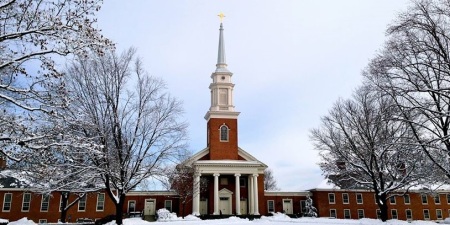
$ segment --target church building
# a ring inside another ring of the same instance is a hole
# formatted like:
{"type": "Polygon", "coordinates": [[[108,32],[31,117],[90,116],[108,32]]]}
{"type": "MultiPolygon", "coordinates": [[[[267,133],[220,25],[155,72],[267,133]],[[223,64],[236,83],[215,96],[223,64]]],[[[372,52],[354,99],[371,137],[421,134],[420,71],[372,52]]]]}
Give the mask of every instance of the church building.
{"type": "Polygon", "coordinates": [[[233,93],[234,85],[232,81],[233,74],[228,70],[226,62],[223,26],[221,22],[220,27],[218,54],[216,69],[211,75],[212,82],[209,86],[211,97],[211,105],[205,116],[207,123],[207,146],[185,162],[184,164],[193,168],[195,172],[194,179],[194,194],[192,204],[192,214],[196,215],[205,214],[210,214],[217,215],[222,214],[249,215],[260,215],[260,206],[265,207],[264,200],[264,170],[268,167],[238,146],[238,117],[240,113],[236,111],[233,102],[233,93]],[[211,180],[213,184],[205,193],[200,193],[200,178],[211,180]]]}

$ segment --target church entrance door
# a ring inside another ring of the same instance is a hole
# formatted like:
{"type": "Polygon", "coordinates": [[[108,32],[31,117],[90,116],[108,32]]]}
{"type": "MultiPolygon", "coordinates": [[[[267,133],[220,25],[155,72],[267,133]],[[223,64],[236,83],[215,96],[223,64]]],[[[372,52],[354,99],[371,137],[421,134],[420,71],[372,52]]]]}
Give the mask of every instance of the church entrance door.
{"type": "Polygon", "coordinates": [[[230,198],[228,197],[220,197],[219,208],[220,209],[222,214],[227,215],[231,214],[229,209],[231,208],[230,202],[230,198]]]}

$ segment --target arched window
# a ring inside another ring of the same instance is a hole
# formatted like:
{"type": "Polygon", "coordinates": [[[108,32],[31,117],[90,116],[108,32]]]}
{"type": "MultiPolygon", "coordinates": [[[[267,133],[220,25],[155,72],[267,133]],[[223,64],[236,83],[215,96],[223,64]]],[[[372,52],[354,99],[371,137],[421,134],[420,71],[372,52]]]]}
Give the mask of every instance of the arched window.
{"type": "Polygon", "coordinates": [[[220,128],[220,141],[224,141],[224,142],[228,141],[229,137],[228,132],[229,134],[228,130],[229,131],[228,127],[226,125],[222,125],[220,128]]]}

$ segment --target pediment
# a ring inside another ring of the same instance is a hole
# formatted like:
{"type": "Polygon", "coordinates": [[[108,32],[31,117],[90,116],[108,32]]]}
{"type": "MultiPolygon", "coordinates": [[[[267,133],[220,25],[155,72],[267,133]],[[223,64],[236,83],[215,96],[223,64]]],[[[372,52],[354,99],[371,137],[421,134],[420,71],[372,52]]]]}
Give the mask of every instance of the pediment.
{"type": "Polygon", "coordinates": [[[233,193],[233,192],[226,188],[222,188],[224,189],[219,190],[219,195],[232,195],[233,193]]]}

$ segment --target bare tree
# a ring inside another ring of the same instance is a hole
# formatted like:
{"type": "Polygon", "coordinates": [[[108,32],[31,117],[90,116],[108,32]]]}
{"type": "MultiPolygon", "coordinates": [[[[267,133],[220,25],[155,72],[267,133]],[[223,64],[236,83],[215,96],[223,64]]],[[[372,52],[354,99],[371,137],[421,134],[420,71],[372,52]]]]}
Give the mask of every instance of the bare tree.
{"type": "Polygon", "coordinates": [[[103,37],[94,26],[96,21],[95,14],[100,8],[101,0],[85,1],[63,0],[1,0],[0,5],[0,149],[9,159],[18,161],[23,157],[28,157],[28,154],[20,154],[21,148],[37,140],[45,139],[56,134],[50,129],[45,132],[37,132],[36,126],[46,122],[49,116],[54,115],[56,109],[67,106],[66,92],[64,82],[60,79],[63,75],[55,62],[74,53],[81,54],[88,48],[101,53],[103,48],[111,45],[110,41],[103,37]],[[19,144],[15,146],[11,144],[19,144]]]}
{"type": "Polygon", "coordinates": [[[186,133],[186,124],[179,121],[182,111],[180,102],[166,93],[164,82],[160,79],[148,76],[143,69],[140,60],[136,58],[134,49],[129,49],[119,56],[114,52],[108,52],[104,55],[90,54],[88,58],[80,57],[68,68],[68,82],[74,102],[71,106],[74,115],[72,123],[75,128],[78,123],[78,129],[83,132],[87,147],[85,153],[89,156],[92,164],[105,186],[107,193],[116,206],[116,224],[122,224],[122,212],[126,193],[148,178],[161,175],[166,166],[166,162],[172,162],[178,155],[179,151],[184,149],[186,133]]]}
{"type": "Polygon", "coordinates": [[[180,202],[182,205],[182,217],[186,216],[185,212],[186,204],[192,201],[196,194],[200,194],[206,190],[207,190],[208,180],[206,179],[200,179],[199,183],[194,182],[194,175],[196,172],[192,167],[183,165],[184,164],[179,164],[178,166],[169,168],[166,172],[167,179],[162,183],[168,190],[172,190],[179,196],[180,202]],[[194,193],[194,186],[199,184],[200,189],[200,193],[194,193]]]}
{"type": "Polygon", "coordinates": [[[370,64],[365,74],[366,78],[387,95],[391,97],[402,113],[398,118],[408,125],[413,133],[416,143],[446,178],[450,179],[450,117],[448,113],[450,108],[450,0],[422,0],[416,2],[405,12],[399,15],[398,19],[388,28],[388,40],[382,51],[370,64]]]}
{"type": "Polygon", "coordinates": [[[273,171],[270,169],[268,168],[264,170],[264,190],[274,191],[279,190],[280,190],[277,185],[277,183],[273,175],[273,171]]]}
{"type": "Polygon", "coordinates": [[[370,90],[366,85],[356,91],[352,99],[348,100],[338,100],[330,111],[328,116],[322,117],[322,127],[312,130],[311,135],[315,148],[320,151],[321,160],[320,166],[324,173],[336,184],[348,188],[372,189],[375,193],[376,201],[380,209],[382,221],[387,221],[387,199],[396,191],[407,191],[411,187],[419,184],[428,174],[420,169],[426,164],[425,158],[420,150],[412,144],[408,145],[412,139],[411,130],[405,124],[395,120],[398,113],[397,109],[390,99],[370,90]]]}

